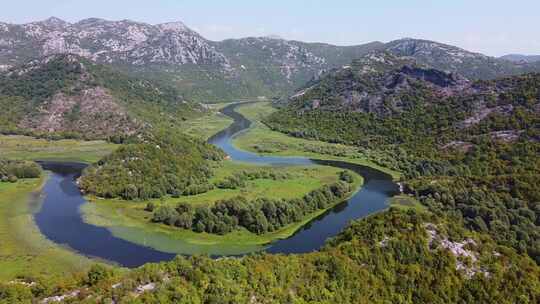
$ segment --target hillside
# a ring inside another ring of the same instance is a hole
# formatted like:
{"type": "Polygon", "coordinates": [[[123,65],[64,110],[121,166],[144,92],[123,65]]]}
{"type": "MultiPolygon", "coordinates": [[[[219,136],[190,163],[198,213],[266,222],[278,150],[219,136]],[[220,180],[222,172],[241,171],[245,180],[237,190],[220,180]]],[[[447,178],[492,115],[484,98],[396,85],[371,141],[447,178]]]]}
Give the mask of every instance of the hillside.
{"type": "Polygon", "coordinates": [[[270,37],[253,37],[220,41],[210,41],[180,22],[153,25],[128,20],[112,21],[94,18],[68,23],[55,17],[43,21],[21,24],[0,23],[0,71],[19,65],[29,60],[55,54],[72,53],[102,64],[111,64],[126,72],[174,85],[186,99],[208,102],[260,96],[270,97],[287,95],[310,80],[331,69],[341,67],[373,50],[385,50],[399,56],[407,56],[438,69],[458,73],[472,79],[491,79],[497,77],[517,74],[526,71],[540,71],[538,66],[525,62],[514,62],[467,51],[453,46],[431,41],[416,39],[402,39],[386,43],[374,42],[352,46],[338,46],[320,43],[309,43],[270,37]]]}
{"type": "Polygon", "coordinates": [[[0,284],[0,294],[8,303],[53,300],[52,296],[62,296],[71,303],[113,302],[118,303],[258,303],[399,303],[515,303],[520,302],[537,303],[539,298],[539,270],[533,261],[509,248],[498,245],[485,235],[464,230],[459,224],[429,214],[391,210],[360,221],[356,221],[318,252],[298,255],[276,255],[264,254],[237,258],[213,259],[201,256],[179,257],[172,261],[159,264],[149,264],[129,272],[112,271],[102,266],[94,266],[87,274],[75,279],[66,278],[61,286],[51,286],[45,281],[36,281],[30,287],[22,284],[0,284]]]}
{"type": "MultiPolygon", "coordinates": [[[[198,104],[185,102],[175,89],[164,86],[158,86],[148,81],[130,77],[109,67],[97,64],[76,55],[52,55],[9,70],[0,76],[0,105],[7,110],[0,113],[0,132],[7,134],[23,134],[53,139],[65,138],[88,139],[104,139],[118,143],[124,143],[121,147],[86,170],[80,184],[82,191],[104,197],[121,197],[125,199],[157,198],[188,186],[189,181],[204,180],[212,174],[206,160],[220,160],[224,157],[221,151],[203,141],[183,134],[180,123],[188,118],[204,115],[205,109],[198,104]]],[[[15,175],[9,169],[2,177],[15,175]]]]}
{"type": "Polygon", "coordinates": [[[510,55],[505,55],[499,58],[514,62],[523,62],[528,63],[539,62],[540,60],[540,55],[531,55],[513,54],[508,54],[510,55]]]}
{"type": "Polygon", "coordinates": [[[468,51],[454,46],[427,40],[406,38],[389,42],[385,45],[384,50],[388,51],[397,56],[414,58],[419,62],[443,71],[459,73],[470,79],[491,79],[504,76],[515,75],[521,73],[528,68],[528,64],[519,62],[517,63],[468,51]]]}
{"type": "Polygon", "coordinates": [[[540,262],[540,227],[537,220],[540,214],[536,203],[540,198],[536,185],[540,182],[540,129],[540,74],[529,74],[486,81],[469,81],[464,77],[416,64],[384,53],[366,56],[361,64],[334,71],[295,95],[277,112],[267,118],[266,123],[272,128],[295,136],[356,145],[360,152],[381,165],[390,167],[405,173],[404,183],[407,192],[414,195],[434,212],[458,215],[470,229],[489,232],[497,241],[527,253],[540,262]]]}
{"type": "Polygon", "coordinates": [[[53,55],[15,67],[0,75],[0,103],[3,109],[9,109],[0,113],[0,132],[5,133],[19,133],[41,136],[72,137],[76,138],[97,139],[124,138],[133,134],[152,124],[181,119],[183,116],[196,115],[203,110],[196,105],[185,103],[175,90],[135,78],[129,77],[108,67],[96,64],[75,55],[53,55]]]}

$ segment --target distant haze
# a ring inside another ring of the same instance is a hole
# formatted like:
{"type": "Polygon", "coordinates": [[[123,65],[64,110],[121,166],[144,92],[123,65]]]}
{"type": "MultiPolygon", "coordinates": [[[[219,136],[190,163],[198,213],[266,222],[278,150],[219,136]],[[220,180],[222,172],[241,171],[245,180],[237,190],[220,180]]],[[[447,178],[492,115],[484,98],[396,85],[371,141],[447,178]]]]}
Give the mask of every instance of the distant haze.
{"type": "Polygon", "coordinates": [[[539,24],[540,0],[521,0],[509,6],[507,1],[497,0],[476,0],[434,1],[420,0],[398,1],[369,1],[347,0],[340,1],[304,0],[286,1],[282,0],[262,1],[232,0],[228,1],[118,0],[69,1],[65,0],[19,0],[3,2],[0,12],[0,21],[14,23],[25,23],[55,16],[71,22],[90,17],[97,17],[115,20],[128,19],[155,24],[170,21],[181,21],[206,37],[213,40],[251,36],[277,35],[286,39],[328,43],[340,45],[352,45],[375,41],[388,41],[404,37],[421,38],[443,42],[488,55],[499,56],[510,54],[540,54],[540,28],[539,24]]]}

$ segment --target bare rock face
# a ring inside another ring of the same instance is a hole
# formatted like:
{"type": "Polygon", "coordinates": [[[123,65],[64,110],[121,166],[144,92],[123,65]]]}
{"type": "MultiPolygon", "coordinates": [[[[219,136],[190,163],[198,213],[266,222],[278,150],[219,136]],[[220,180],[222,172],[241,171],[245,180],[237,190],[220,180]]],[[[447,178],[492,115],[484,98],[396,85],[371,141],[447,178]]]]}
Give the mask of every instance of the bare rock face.
{"type": "Polygon", "coordinates": [[[0,60],[5,61],[20,61],[30,57],[38,57],[62,53],[71,53],[104,63],[133,64],[137,65],[150,64],[167,64],[171,65],[194,64],[215,64],[226,69],[229,65],[227,58],[215,50],[206,39],[179,22],[153,25],[125,20],[121,21],[109,21],[95,18],[87,19],[71,24],[56,18],[50,18],[46,20],[21,25],[7,24],[0,24],[0,44],[7,49],[0,51],[0,60]],[[25,49],[29,52],[20,52],[25,49]]]}
{"type": "Polygon", "coordinates": [[[43,103],[38,110],[37,114],[29,115],[21,121],[20,127],[31,130],[51,133],[54,132],[64,132],[68,131],[88,135],[93,138],[100,138],[109,136],[115,134],[124,134],[131,135],[139,128],[138,123],[134,120],[130,119],[126,110],[116,102],[112,96],[103,87],[87,88],[76,95],[67,95],[61,92],[56,94],[49,100],[43,103]]]}
{"type": "Polygon", "coordinates": [[[163,93],[160,88],[151,82],[129,77],[114,70],[73,54],[59,54],[33,60],[23,65],[12,68],[0,75],[0,95],[18,98],[18,115],[13,122],[22,131],[31,131],[38,134],[45,133],[72,134],[94,139],[104,139],[114,136],[130,136],[145,127],[144,119],[133,111],[149,102],[161,103],[164,108],[168,104],[172,110],[184,106],[179,96],[170,93],[163,93]]]}
{"type": "Polygon", "coordinates": [[[290,98],[292,102],[300,100],[304,100],[309,109],[321,108],[322,109],[339,111],[344,110],[385,115],[395,112],[401,112],[410,107],[412,102],[409,96],[421,89],[429,91],[436,96],[440,98],[456,95],[468,90],[471,84],[469,80],[455,73],[445,72],[417,63],[414,59],[399,57],[384,51],[373,51],[358,59],[354,60],[352,64],[331,72],[307,88],[299,91],[290,98]]]}
{"type": "Polygon", "coordinates": [[[405,38],[386,43],[385,49],[396,56],[413,58],[417,61],[421,63],[443,71],[457,73],[461,74],[470,79],[492,79],[497,77],[518,74],[523,72],[523,66],[507,60],[491,57],[478,53],[472,52],[453,46],[428,40],[405,38]]]}

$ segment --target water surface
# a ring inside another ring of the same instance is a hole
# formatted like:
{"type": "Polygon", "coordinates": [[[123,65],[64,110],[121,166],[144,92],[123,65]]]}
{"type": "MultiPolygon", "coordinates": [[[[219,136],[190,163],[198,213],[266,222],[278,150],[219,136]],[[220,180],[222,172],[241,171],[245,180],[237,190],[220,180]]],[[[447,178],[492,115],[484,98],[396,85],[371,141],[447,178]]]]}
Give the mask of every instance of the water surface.
{"type": "MultiPolygon", "coordinates": [[[[335,236],[352,220],[364,217],[387,208],[388,198],[397,193],[398,188],[389,175],[370,167],[339,161],[316,160],[302,157],[269,157],[236,149],[232,144],[232,138],[250,127],[251,122],[235,111],[238,103],[224,108],[221,112],[235,120],[229,127],[210,138],[209,142],[223,149],[233,160],[263,165],[281,166],[286,165],[325,165],[352,170],[363,176],[365,185],[348,200],[338,205],[303,227],[290,238],[273,242],[263,249],[270,253],[304,253],[319,249],[329,237],[335,236]]],[[[50,171],[50,176],[43,189],[44,199],[40,210],[35,216],[36,223],[43,234],[51,240],[59,244],[65,245],[82,254],[114,262],[127,267],[135,267],[150,262],[155,262],[173,259],[175,254],[163,252],[127,241],[113,235],[109,229],[85,223],[80,212],[80,206],[86,203],[76,184],[76,180],[86,165],[74,163],[40,162],[44,169],[50,171]]]]}

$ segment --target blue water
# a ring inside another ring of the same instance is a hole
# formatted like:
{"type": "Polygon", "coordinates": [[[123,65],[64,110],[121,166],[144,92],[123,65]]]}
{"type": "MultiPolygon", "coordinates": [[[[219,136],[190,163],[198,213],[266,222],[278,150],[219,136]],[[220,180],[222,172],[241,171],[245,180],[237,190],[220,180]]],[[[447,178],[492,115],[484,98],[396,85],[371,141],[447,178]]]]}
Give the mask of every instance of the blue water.
{"type": "MultiPolygon", "coordinates": [[[[85,165],[75,163],[41,162],[44,169],[50,171],[50,176],[43,189],[44,198],[41,209],[35,216],[36,224],[45,236],[56,243],[65,245],[80,253],[88,256],[106,260],[128,267],[136,267],[149,262],[171,260],[175,255],[132,243],[116,237],[107,229],[85,223],[80,215],[80,208],[85,201],[75,182],[85,165]]],[[[234,118],[234,124],[210,138],[209,142],[223,149],[233,160],[274,166],[319,164],[353,170],[364,177],[364,186],[347,201],[335,207],[306,225],[290,238],[269,244],[265,250],[270,253],[303,253],[319,249],[329,237],[333,237],[346,227],[351,220],[361,218],[387,208],[387,199],[398,192],[398,188],[389,175],[369,167],[338,161],[315,160],[301,157],[266,157],[234,148],[231,142],[234,136],[248,129],[252,123],[234,110],[237,105],[231,105],[221,110],[224,114],[234,118]]]]}

